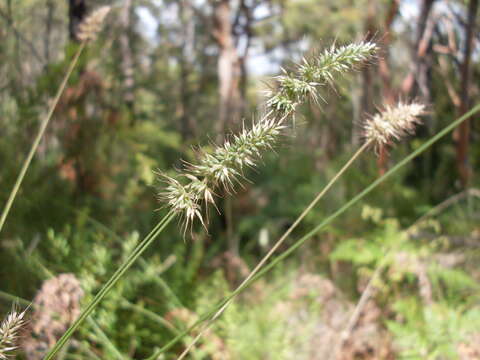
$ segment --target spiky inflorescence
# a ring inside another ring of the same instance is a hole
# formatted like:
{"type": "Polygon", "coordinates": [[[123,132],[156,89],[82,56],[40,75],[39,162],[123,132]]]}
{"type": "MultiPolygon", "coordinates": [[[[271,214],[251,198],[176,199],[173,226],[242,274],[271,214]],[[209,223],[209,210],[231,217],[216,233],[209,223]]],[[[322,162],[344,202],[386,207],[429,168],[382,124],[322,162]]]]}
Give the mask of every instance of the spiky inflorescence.
{"type": "Polygon", "coordinates": [[[79,26],[77,37],[80,41],[84,41],[85,42],[89,41],[93,41],[101,30],[105,18],[109,12],[111,8],[110,6],[102,6],[97,9],[90,14],[79,26]]]}
{"type": "Polygon", "coordinates": [[[319,86],[334,82],[334,74],[344,72],[369,59],[376,52],[376,44],[369,42],[359,42],[361,43],[348,45],[337,48],[333,46],[318,56],[308,60],[304,59],[302,64],[298,66],[295,74],[286,73],[277,78],[279,88],[269,93],[267,103],[268,113],[248,130],[244,128],[240,134],[234,136],[216,149],[213,153],[203,153],[198,164],[189,164],[177,179],[160,174],[167,186],[159,196],[174,212],[184,216],[186,228],[196,217],[205,225],[202,213],[202,204],[214,204],[214,192],[217,188],[221,187],[229,191],[233,190],[234,184],[240,182],[245,167],[254,167],[262,152],[273,147],[285,126],[285,121],[294,111],[297,105],[309,98],[316,100],[318,96],[317,91],[319,86]]]}
{"type": "Polygon", "coordinates": [[[18,334],[25,322],[24,317],[26,311],[20,312],[14,309],[10,313],[5,319],[0,326],[0,359],[4,360],[8,359],[8,357],[17,347],[18,334]]]}
{"type": "Polygon", "coordinates": [[[278,82],[278,89],[271,90],[268,94],[267,106],[274,111],[279,117],[294,112],[296,107],[308,98],[318,101],[318,87],[327,84],[334,82],[334,76],[355,68],[355,67],[371,58],[377,50],[376,44],[371,42],[361,42],[343,46],[337,48],[333,45],[318,56],[311,57],[311,59],[304,58],[294,73],[289,73],[283,69],[284,74],[276,78],[278,82]]]}
{"type": "Polygon", "coordinates": [[[405,136],[413,133],[417,124],[421,123],[419,116],[425,114],[425,105],[417,103],[406,103],[400,102],[394,106],[386,106],[383,111],[369,118],[364,125],[364,136],[367,142],[372,142],[377,150],[381,147],[392,143],[393,141],[398,140],[405,136]]]}
{"type": "Polygon", "coordinates": [[[186,184],[182,184],[179,180],[161,174],[167,184],[166,188],[160,194],[160,199],[166,202],[175,213],[182,214],[185,218],[187,227],[196,217],[205,225],[202,213],[202,203],[209,203],[214,205],[214,192],[219,186],[229,191],[233,189],[234,183],[240,183],[244,167],[255,167],[257,161],[261,156],[262,151],[273,147],[285,126],[280,122],[267,116],[253,124],[251,129],[243,129],[241,133],[233,136],[231,140],[227,141],[221,146],[217,147],[213,153],[203,153],[198,164],[189,164],[181,176],[186,179],[186,184]]]}
{"type": "Polygon", "coordinates": [[[191,172],[195,175],[209,180],[207,181],[215,186],[220,184],[229,189],[233,186],[233,181],[237,181],[241,174],[242,169],[246,166],[255,166],[255,160],[261,156],[261,151],[267,149],[271,148],[285,127],[281,122],[277,122],[273,119],[267,117],[253,124],[252,128],[248,130],[244,129],[239,135],[234,135],[232,141],[227,141],[212,154],[205,153],[199,164],[191,166],[191,172]]]}

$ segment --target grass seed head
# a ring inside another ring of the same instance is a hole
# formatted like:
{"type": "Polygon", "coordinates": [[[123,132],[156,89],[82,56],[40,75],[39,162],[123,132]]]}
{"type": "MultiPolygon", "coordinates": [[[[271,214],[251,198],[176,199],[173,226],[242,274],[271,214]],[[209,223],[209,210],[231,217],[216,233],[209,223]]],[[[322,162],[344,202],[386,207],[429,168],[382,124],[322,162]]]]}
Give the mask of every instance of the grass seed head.
{"type": "Polygon", "coordinates": [[[81,41],[87,42],[95,40],[96,37],[101,30],[105,19],[111,8],[110,6],[102,6],[97,9],[87,16],[83,22],[79,26],[77,37],[81,41]]]}
{"type": "Polygon", "coordinates": [[[222,188],[229,192],[233,192],[236,184],[242,184],[244,168],[255,167],[264,150],[272,149],[286,126],[268,116],[264,116],[260,121],[254,123],[250,129],[244,128],[238,135],[234,135],[221,146],[217,146],[212,153],[202,153],[198,164],[190,164],[175,178],[160,174],[163,181],[166,185],[159,195],[159,199],[165,203],[173,211],[183,217],[185,227],[189,227],[196,218],[205,226],[205,222],[203,214],[203,205],[211,204],[215,206],[215,189],[222,188]]]}
{"type": "Polygon", "coordinates": [[[267,95],[267,113],[258,121],[253,123],[250,129],[244,128],[238,135],[232,135],[222,146],[217,146],[213,152],[201,154],[200,159],[196,164],[190,164],[179,174],[178,179],[162,175],[163,181],[166,185],[158,197],[174,212],[182,215],[187,228],[197,218],[205,225],[201,209],[204,204],[214,204],[214,191],[218,188],[222,188],[229,192],[234,191],[235,184],[242,184],[244,169],[255,167],[263,152],[273,148],[285,128],[285,121],[295,111],[297,106],[309,98],[317,103],[319,96],[317,91],[319,86],[333,82],[335,75],[354,68],[361,63],[368,60],[376,52],[377,48],[373,42],[361,42],[339,47],[333,46],[310,60],[304,59],[302,64],[297,67],[297,71],[291,74],[284,70],[282,75],[277,77],[278,88],[270,90],[267,95]]]}
{"type": "Polygon", "coordinates": [[[400,102],[394,106],[387,105],[383,111],[369,118],[364,125],[364,136],[368,142],[372,142],[377,150],[381,146],[389,145],[396,141],[400,140],[404,137],[410,134],[413,134],[417,125],[421,122],[419,118],[421,115],[425,114],[425,105],[413,102],[409,103],[400,102]]]}
{"type": "Polygon", "coordinates": [[[308,99],[318,102],[319,95],[318,91],[321,86],[334,83],[335,77],[354,69],[363,63],[371,59],[377,51],[377,47],[375,43],[367,41],[336,47],[333,45],[319,54],[308,58],[303,58],[301,63],[294,72],[290,73],[282,68],[283,75],[279,76],[275,78],[278,84],[277,89],[268,90],[268,94],[267,106],[280,117],[293,112],[299,104],[303,103],[308,99]]]}
{"type": "Polygon", "coordinates": [[[20,312],[14,308],[6,317],[1,324],[0,329],[0,360],[6,360],[17,347],[17,343],[19,335],[21,329],[25,323],[25,319],[24,319],[26,311],[20,312]]]}

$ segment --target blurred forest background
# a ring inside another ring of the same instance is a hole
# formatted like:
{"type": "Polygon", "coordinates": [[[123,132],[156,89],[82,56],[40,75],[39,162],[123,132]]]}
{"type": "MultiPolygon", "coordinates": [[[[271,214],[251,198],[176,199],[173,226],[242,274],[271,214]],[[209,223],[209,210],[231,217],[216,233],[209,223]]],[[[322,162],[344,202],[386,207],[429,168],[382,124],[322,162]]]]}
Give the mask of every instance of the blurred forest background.
{"type": "MultiPolygon", "coordinates": [[[[207,232],[199,223],[184,237],[175,220],[99,307],[70,343],[63,359],[141,359],[149,356],[236,286],[362,142],[360,121],[383,105],[414,98],[427,104],[429,112],[416,135],[388,152],[370,153],[360,159],[297,228],[285,247],[325,218],[394,164],[476,103],[480,74],[477,0],[103,0],[0,0],[0,203],[3,207],[38,128],[76,50],[78,25],[89,12],[102,4],[114,6],[98,39],[84,50],[58,106],[0,236],[0,308],[3,316],[11,307],[13,296],[45,304],[57,297],[70,298],[75,307],[91,298],[165,211],[156,196],[162,185],[154,171],[172,172],[194,158],[196,147],[208,148],[249,123],[255,111],[262,108],[270,79],[306,54],[337,44],[373,39],[380,46],[380,56],[372,64],[340,79],[335,89],[324,92],[321,108],[305,104],[297,115],[295,128],[255,171],[248,172],[249,183],[219,200],[220,214],[212,209],[207,232]],[[74,286],[77,278],[83,291],[74,286]]],[[[480,182],[477,175],[480,162],[479,123],[473,118],[442,139],[309,242],[292,257],[249,288],[206,335],[190,356],[195,359],[326,359],[367,282],[389,249],[394,249],[375,284],[374,289],[342,351],[340,359],[480,359],[480,182]],[[413,223],[417,231],[404,235],[413,223]]],[[[66,328],[62,322],[48,319],[34,321],[21,347],[27,352],[19,358],[40,359],[66,328]]],[[[175,358],[187,343],[187,339],[170,349],[164,359],[175,358]]]]}

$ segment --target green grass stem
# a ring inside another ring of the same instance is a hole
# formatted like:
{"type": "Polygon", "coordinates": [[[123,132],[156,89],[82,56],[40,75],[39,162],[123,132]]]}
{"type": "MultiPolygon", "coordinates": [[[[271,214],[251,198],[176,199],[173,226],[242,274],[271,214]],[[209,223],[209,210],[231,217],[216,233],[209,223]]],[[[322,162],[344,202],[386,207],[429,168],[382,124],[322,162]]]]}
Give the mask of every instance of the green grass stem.
{"type": "Polygon", "coordinates": [[[318,233],[337,218],[365,197],[376,188],[415,158],[424,152],[436,142],[456,128],[456,127],[476,113],[480,111],[480,104],[478,104],[469,111],[454,121],[428,140],[414,151],[404,158],[383,175],[373,182],[349,201],[298,240],[284,252],[278,256],[273,260],[242,286],[239,287],[210,311],[202,315],[197,322],[178,335],[151,356],[147,360],[156,360],[160,354],[168,350],[192,330],[208,319],[233,298],[239,294],[253,282],[261,277],[290,255],[304,243],[318,233]]]}
{"type": "Polygon", "coordinates": [[[83,41],[78,48],[71,63],[70,64],[66,73],[52,103],[46,116],[41,123],[40,127],[28,154],[23,163],[22,167],[13,187],[0,217],[0,233],[2,230],[5,222],[28,169],[30,164],[53,114],[60,99],[64,91],[70,77],[86,44],[83,41]]]}
{"type": "Polygon", "coordinates": [[[134,250],[132,253],[112,276],[103,286],[90,303],[84,309],[76,320],[64,334],[44,358],[46,360],[53,359],[58,352],[83,322],[94,310],[103,299],[120,279],[123,275],[133,264],[138,258],[149,246],[171,221],[174,218],[175,214],[170,211],[154,228],[134,250]]]}

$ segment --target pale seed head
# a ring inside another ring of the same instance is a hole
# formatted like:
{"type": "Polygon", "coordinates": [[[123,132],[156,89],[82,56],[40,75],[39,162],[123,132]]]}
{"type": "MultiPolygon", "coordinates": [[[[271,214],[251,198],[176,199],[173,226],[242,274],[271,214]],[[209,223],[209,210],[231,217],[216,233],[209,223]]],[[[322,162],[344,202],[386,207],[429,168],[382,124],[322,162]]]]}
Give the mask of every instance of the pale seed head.
{"type": "Polygon", "coordinates": [[[335,78],[344,74],[372,58],[377,51],[377,47],[375,43],[366,41],[337,47],[333,45],[325,50],[321,53],[308,58],[303,58],[302,63],[298,65],[296,71],[290,73],[282,69],[283,74],[275,78],[277,83],[277,89],[271,90],[267,92],[267,107],[273,111],[279,117],[294,112],[297,106],[309,99],[318,102],[319,96],[319,88],[325,85],[334,83],[335,78]]]}
{"type": "Polygon", "coordinates": [[[18,336],[20,330],[25,323],[25,316],[26,310],[22,312],[17,311],[14,306],[14,308],[7,316],[1,324],[0,329],[0,360],[6,360],[17,347],[18,336]]]}
{"type": "Polygon", "coordinates": [[[110,6],[102,6],[97,9],[87,16],[83,22],[79,26],[77,37],[81,41],[87,42],[95,40],[96,37],[101,30],[105,19],[111,8],[110,6]]]}
{"type": "Polygon", "coordinates": [[[421,122],[419,116],[425,114],[425,105],[417,103],[406,103],[400,102],[394,106],[387,105],[383,111],[369,118],[364,125],[364,136],[367,142],[371,142],[377,149],[382,146],[388,145],[410,134],[413,134],[417,125],[421,122]]]}
{"type": "Polygon", "coordinates": [[[183,215],[187,226],[197,217],[204,224],[202,213],[202,205],[206,203],[214,204],[214,191],[219,187],[232,192],[236,183],[241,184],[245,167],[255,167],[263,151],[273,148],[285,127],[285,121],[293,113],[297,106],[309,98],[317,102],[319,96],[317,90],[318,86],[333,82],[335,74],[345,72],[370,58],[375,53],[377,48],[375,44],[370,42],[362,42],[344,46],[338,48],[334,46],[308,61],[304,59],[303,63],[297,67],[297,71],[291,74],[284,70],[282,75],[276,78],[278,88],[268,93],[267,108],[267,114],[258,121],[253,123],[250,129],[243,129],[240,133],[229,138],[223,145],[219,146],[211,153],[202,153],[198,164],[190,164],[184,171],[180,173],[180,177],[187,178],[187,182],[181,182],[176,179],[162,175],[166,186],[159,196],[174,212],[183,215]]]}
{"type": "Polygon", "coordinates": [[[244,167],[255,167],[263,151],[273,147],[285,126],[266,116],[254,123],[250,129],[245,128],[237,135],[233,136],[223,144],[210,153],[202,153],[198,164],[189,164],[184,171],[180,173],[178,180],[160,173],[159,175],[166,184],[163,190],[159,195],[159,199],[164,202],[170,209],[184,218],[186,227],[190,226],[196,217],[205,226],[204,217],[202,213],[203,205],[211,204],[215,206],[214,195],[215,189],[222,188],[228,191],[233,191],[236,183],[241,184],[244,167]],[[182,183],[180,178],[186,179],[182,183]]]}

